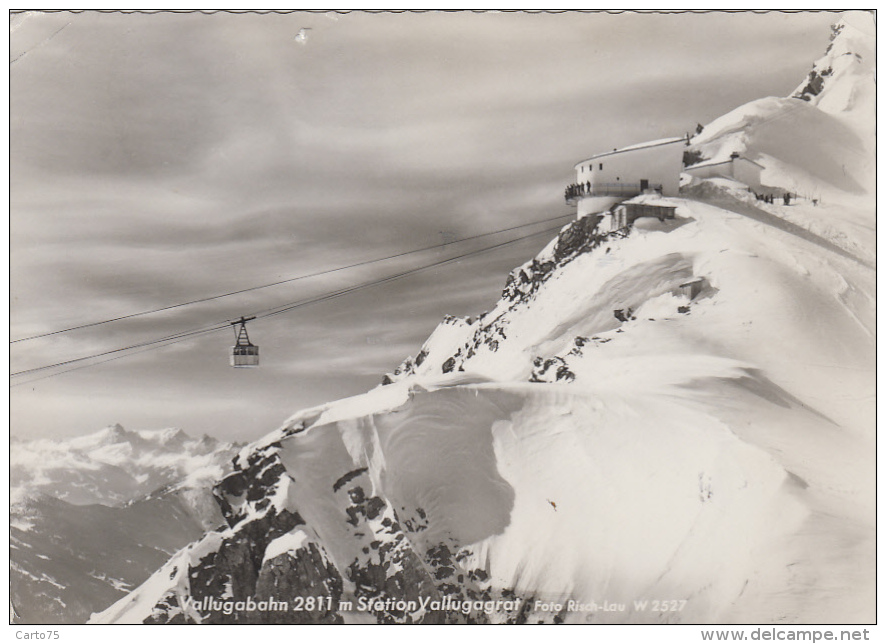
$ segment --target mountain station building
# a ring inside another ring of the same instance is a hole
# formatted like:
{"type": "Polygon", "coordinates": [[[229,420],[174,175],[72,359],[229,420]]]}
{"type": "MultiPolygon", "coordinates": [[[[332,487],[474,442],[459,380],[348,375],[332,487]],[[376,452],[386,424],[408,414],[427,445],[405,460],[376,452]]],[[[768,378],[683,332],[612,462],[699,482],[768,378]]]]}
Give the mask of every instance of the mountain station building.
{"type": "Polygon", "coordinates": [[[567,204],[576,206],[578,218],[606,210],[619,202],[641,194],[655,194],[674,197],[678,196],[680,175],[686,138],[677,137],[651,141],[595,155],[575,165],[576,182],[567,187],[565,196],[567,204]]]}

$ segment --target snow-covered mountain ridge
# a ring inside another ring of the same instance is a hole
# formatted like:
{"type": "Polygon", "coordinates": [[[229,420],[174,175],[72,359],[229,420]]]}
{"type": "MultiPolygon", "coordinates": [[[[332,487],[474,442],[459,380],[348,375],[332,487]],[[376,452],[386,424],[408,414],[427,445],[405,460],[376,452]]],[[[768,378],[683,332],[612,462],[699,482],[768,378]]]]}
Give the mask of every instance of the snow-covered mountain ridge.
{"type": "Polygon", "coordinates": [[[859,109],[866,110],[873,106],[875,95],[872,84],[858,84],[857,79],[864,76],[873,77],[876,57],[874,41],[875,24],[870,14],[854,13],[847,15],[832,27],[831,43],[822,57],[815,62],[806,81],[793,92],[793,96],[809,102],[825,112],[845,118],[859,109]]]}
{"type": "MultiPolygon", "coordinates": [[[[829,75],[814,98],[761,98],[707,125],[691,144],[709,159],[738,152],[764,165],[764,184],[797,194],[791,205],[760,203],[734,180],[708,179],[690,184],[680,198],[641,196],[638,200],[676,207],[675,220],[639,220],[627,236],[607,234],[592,215],[571,223],[536,257],[511,273],[499,304],[478,318],[446,318],[420,350],[367,394],[298,412],[280,429],[241,451],[215,493],[228,525],[181,550],[141,587],[92,619],[98,622],[451,622],[846,623],[874,621],[874,317],[875,289],[871,141],[864,136],[873,117],[861,99],[836,105],[831,92],[867,97],[873,82],[873,67],[853,64],[829,75]],[[643,601],[674,601],[674,610],[651,610],[643,601]],[[213,608],[212,600],[232,603],[232,611],[213,608]],[[264,602],[265,609],[248,610],[247,601],[264,602]],[[268,609],[270,598],[287,605],[268,609]]],[[[870,51],[871,15],[849,13],[827,52],[870,51]]]]}

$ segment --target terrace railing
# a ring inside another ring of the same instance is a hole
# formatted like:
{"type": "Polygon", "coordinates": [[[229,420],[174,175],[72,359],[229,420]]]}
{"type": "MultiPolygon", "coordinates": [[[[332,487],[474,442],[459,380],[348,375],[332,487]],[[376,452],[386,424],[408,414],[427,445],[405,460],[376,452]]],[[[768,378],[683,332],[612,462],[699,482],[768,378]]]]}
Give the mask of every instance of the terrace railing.
{"type": "MultiPolygon", "coordinates": [[[[616,182],[599,182],[595,183],[572,184],[567,187],[565,191],[565,199],[567,204],[573,205],[580,199],[585,197],[604,196],[614,196],[627,198],[641,194],[643,190],[640,183],[616,182]]],[[[649,186],[649,189],[661,191],[662,187],[660,184],[655,186],[649,186]]]]}

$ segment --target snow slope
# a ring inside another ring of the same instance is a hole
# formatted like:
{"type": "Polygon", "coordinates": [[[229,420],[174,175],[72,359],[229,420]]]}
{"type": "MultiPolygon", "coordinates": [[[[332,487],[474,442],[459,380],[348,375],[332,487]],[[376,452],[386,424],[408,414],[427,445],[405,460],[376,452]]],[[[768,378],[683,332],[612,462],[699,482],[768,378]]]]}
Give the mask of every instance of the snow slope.
{"type": "Polygon", "coordinates": [[[797,88],[792,98],[766,97],[742,106],[706,125],[701,133],[692,139],[691,149],[710,161],[726,161],[734,151],[763,165],[762,181],[776,196],[787,190],[811,205],[814,199],[817,207],[800,211],[789,209],[779,210],[778,215],[836,242],[854,244],[866,260],[873,261],[875,240],[871,199],[876,183],[875,148],[875,20],[870,12],[849,12],[834,25],[832,40],[825,55],[814,64],[808,79],[797,88]]]}
{"type": "MultiPolygon", "coordinates": [[[[637,198],[676,207],[675,221],[640,220],[627,237],[598,231],[595,216],[568,224],[540,255],[511,273],[499,304],[476,319],[446,319],[419,351],[369,393],[297,413],[279,430],[243,450],[215,492],[229,526],[184,548],[140,588],[93,618],[93,622],[426,622],[872,623],[875,619],[874,297],[872,184],[862,175],[871,150],[860,134],[870,125],[817,107],[829,102],[827,83],[815,101],[764,98],[710,124],[693,143],[710,156],[732,147],[768,162],[770,185],[824,195],[828,207],[801,196],[789,205],[761,204],[734,182],[710,179],[688,187],[683,199],[637,198]],[[209,599],[266,601],[270,597],[292,603],[288,610],[223,609],[204,603],[209,599]],[[858,142],[857,175],[843,175],[847,136],[858,142]],[[299,612],[292,607],[304,596],[330,597],[330,604],[299,612]],[[700,279],[694,294],[682,285],[700,279]]],[[[858,85],[857,96],[873,81],[869,68],[842,74],[839,86],[858,85]]],[[[840,52],[842,36],[857,33],[843,28],[831,46],[840,52]]]]}

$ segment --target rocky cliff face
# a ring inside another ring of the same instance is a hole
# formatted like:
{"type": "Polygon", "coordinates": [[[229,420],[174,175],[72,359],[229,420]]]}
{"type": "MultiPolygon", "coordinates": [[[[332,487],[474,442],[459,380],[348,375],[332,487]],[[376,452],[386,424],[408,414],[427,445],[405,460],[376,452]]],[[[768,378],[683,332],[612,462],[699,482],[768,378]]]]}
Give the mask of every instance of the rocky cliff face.
{"type": "Polygon", "coordinates": [[[495,353],[508,337],[508,319],[518,310],[530,304],[538,291],[558,270],[580,255],[592,252],[606,243],[621,236],[600,229],[601,215],[592,215],[574,221],[564,226],[554,241],[535,258],[515,269],[508,275],[499,306],[491,313],[484,313],[477,318],[456,318],[447,316],[415,358],[409,357],[391,373],[385,375],[382,384],[391,384],[417,374],[464,372],[472,359],[480,353],[495,353]]]}
{"type": "Polygon", "coordinates": [[[824,55],[814,63],[805,81],[799,85],[792,96],[810,102],[826,112],[834,113],[852,110],[859,101],[866,101],[868,97],[864,96],[868,90],[859,86],[856,80],[872,75],[875,53],[871,47],[875,26],[871,13],[856,12],[848,15],[833,25],[829,44],[824,55]]]}
{"type": "Polygon", "coordinates": [[[528,602],[519,600],[514,592],[491,589],[487,572],[477,564],[472,552],[450,539],[419,546],[415,538],[427,529],[427,515],[420,507],[411,513],[398,512],[387,499],[371,494],[373,486],[366,467],[346,471],[332,483],[327,502],[336,505],[335,527],[352,548],[352,558],[338,560],[329,553],[317,533],[299,513],[290,492],[295,484],[281,458],[282,441],[305,430],[303,422],[278,433],[274,439],[251,451],[244,451],[234,461],[234,471],[217,485],[214,492],[229,528],[211,533],[167,562],[158,578],[169,582],[169,587],[142,607],[134,606],[142,597],[117,604],[123,611],[142,610],[144,623],[191,623],[232,624],[249,623],[304,624],[343,623],[346,617],[359,616],[359,621],[370,619],[379,623],[453,623],[524,622],[531,613],[528,602]]]}

